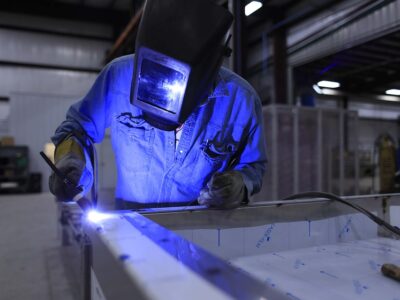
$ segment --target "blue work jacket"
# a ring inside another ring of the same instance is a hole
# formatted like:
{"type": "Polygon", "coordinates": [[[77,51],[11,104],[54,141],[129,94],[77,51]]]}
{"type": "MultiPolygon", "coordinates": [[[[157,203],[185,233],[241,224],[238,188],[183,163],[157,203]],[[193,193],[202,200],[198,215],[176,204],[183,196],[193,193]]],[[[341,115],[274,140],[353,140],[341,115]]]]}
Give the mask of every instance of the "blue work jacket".
{"type": "Polygon", "coordinates": [[[227,69],[221,67],[215,88],[203,105],[197,108],[184,123],[179,143],[175,147],[175,131],[163,131],[153,127],[143,120],[141,110],[130,103],[131,82],[133,71],[133,54],[114,60],[105,67],[86,96],[69,108],[66,119],[57,129],[52,139],[56,145],[73,131],[83,131],[95,143],[101,142],[107,128],[111,127],[111,138],[117,166],[117,175],[116,198],[142,203],[187,202],[194,201],[214,173],[233,169],[241,172],[248,192],[249,197],[260,190],[266,162],[266,155],[264,138],[261,101],[255,91],[244,79],[227,69]]]}

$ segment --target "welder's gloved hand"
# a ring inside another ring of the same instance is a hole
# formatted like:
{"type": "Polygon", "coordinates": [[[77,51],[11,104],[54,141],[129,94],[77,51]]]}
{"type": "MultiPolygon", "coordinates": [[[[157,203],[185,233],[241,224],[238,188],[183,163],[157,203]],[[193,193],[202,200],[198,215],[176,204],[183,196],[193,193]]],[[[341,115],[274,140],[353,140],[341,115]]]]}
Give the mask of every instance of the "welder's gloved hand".
{"type": "Polygon", "coordinates": [[[204,205],[211,207],[223,209],[231,209],[239,207],[241,204],[247,200],[247,190],[244,183],[242,175],[239,171],[226,171],[228,172],[218,173],[214,174],[210,180],[207,184],[207,188],[201,190],[200,195],[198,199],[199,204],[204,205]]]}
{"type": "MultiPolygon", "coordinates": [[[[73,185],[82,189],[82,193],[85,194],[90,188],[93,182],[93,172],[90,160],[85,151],[80,144],[73,136],[61,142],[56,148],[55,153],[55,166],[70,180],[73,185]]],[[[53,172],[49,178],[49,187],[51,192],[61,201],[71,201],[77,194],[76,189],[72,189],[65,184],[62,179],[55,174],[53,172]]]]}

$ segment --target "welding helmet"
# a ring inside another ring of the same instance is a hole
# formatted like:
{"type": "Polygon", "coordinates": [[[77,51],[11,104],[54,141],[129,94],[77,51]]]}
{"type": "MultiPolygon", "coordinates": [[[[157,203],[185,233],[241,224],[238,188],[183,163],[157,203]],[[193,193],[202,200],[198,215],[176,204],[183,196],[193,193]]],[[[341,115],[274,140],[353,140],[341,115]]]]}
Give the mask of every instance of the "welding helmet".
{"type": "Polygon", "coordinates": [[[210,0],[146,0],[143,13],[137,35],[134,63],[134,70],[131,88],[131,103],[142,110],[144,119],[154,127],[164,130],[173,130],[181,125],[201,102],[206,99],[210,92],[225,54],[229,52],[227,45],[227,33],[233,20],[233,16],[229,11],[210,0]]]}

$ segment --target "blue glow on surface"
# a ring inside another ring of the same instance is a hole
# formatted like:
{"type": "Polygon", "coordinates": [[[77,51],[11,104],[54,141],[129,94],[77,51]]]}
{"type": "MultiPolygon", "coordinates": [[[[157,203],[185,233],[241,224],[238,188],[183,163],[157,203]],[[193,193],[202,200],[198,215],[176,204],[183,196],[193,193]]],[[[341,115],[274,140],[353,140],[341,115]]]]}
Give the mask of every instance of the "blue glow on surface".
{"type": "Polygon", "coordinates": [[[93,223],[98,223],[105,220],[112,218],[114,215],[107,213],[103,213],[93,209],[88,212],[86,218],[87,216],[87,220],[93,223]]]}
{"type": "Polygon", "coordinates": [[[145,102],[162,109],[173,113],[177,113],[179,108],[180,103],[184,93],[186,85],[186,76],[182,73],[172,68],[168,67],[147,59],[143,59],[141,67],[138,85],[138,100],[145,102]]]}

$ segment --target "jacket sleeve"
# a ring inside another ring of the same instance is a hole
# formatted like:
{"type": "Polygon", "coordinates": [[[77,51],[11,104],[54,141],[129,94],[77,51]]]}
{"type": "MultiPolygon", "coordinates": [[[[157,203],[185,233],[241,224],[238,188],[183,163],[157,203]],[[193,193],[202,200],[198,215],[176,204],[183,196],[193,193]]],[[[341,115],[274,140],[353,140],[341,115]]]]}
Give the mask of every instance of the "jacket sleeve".
{"type": "Polygon", "coordinates": [[[57,145],[70,134],[74,132],[78,132],[81,134],[87,135],[93,142],[98,143],[103,139],[105,133],[105,129],[110,126],[110,114],[111,96],[112,70],[112,64],[108,64],[102,71],[85,97],[78,102],[72,105],[67,112],[66,118],[57,129],[52,139],[53,143],[57,145]]]}
{"type": "Polygon", "coordinates": [[[241,172],[248,194],[248,200],[251,200],[251,196],[257,193],[261,190],[263,180],[263,176],[265,171],[267,162],[266,149],[263,126],[263,119],[261,102],[257,94],[254,92],[250,97],[254,100],[252,106],[250,119],[248,128],[249,128],[247,136],[243,136],[242,150],[239,159],[234,168],[236,170],[241,172]]]}

